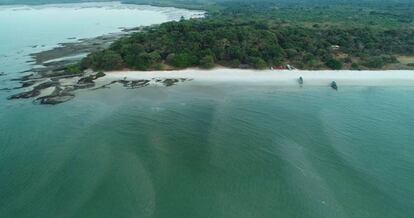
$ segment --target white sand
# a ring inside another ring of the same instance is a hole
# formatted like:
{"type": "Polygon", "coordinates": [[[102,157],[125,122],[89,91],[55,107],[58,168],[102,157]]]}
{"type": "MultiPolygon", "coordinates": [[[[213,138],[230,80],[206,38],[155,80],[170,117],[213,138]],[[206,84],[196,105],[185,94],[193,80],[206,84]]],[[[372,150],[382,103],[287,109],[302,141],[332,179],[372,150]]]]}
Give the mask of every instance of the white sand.
{"type": "Polygon", "coordinates": [[[303,77],[305,85],[329,85],[331,81],[335,81],[340,85],[363,85],[367,86],[386,85],[405,85],[414,86],[414,70],[373,71],[350,71],[346,70],[338,71],[308,71],[296,70],[292,71],[284,70],[280,71],[274,70],[250,70],[234,69],[218,68],[213,70],[190,69],[174,71],[130,71],[108,72],[102,80],[107,81],[120,80],[126,78],[128,80],[135,80],[159,78],[161,79],[170,78],[182,78],[193,79],[193,82],[226,83],[230,82],[270,84],[279,85],[298,85],[298,77],[303,77]]]}

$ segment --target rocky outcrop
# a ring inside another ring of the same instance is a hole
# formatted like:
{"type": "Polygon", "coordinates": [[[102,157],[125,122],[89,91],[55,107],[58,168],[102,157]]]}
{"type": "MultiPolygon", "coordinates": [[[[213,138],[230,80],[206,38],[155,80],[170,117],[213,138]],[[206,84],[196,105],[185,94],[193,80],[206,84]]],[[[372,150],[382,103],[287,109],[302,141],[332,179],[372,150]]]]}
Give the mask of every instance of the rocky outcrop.
{"type": "Polygon", "coordinates": [[[45,104],[54,105],[66,102],[74,98],[76,96],[72,93],[71,93],[66,89],[64,89],[57,87],[52,94],[45,96],[37,98],[36,101],[37,101],[41,104],[45,104]]]}
{"type": "Polygon", "coordinates": [[[152,80],[137,80],[133,81],[121,80],[117,80],[119,81],[114,81],[120,83],[124,86],[124,87],[132,89],[140,88],[148,86],[151,81],[152,80]]]}

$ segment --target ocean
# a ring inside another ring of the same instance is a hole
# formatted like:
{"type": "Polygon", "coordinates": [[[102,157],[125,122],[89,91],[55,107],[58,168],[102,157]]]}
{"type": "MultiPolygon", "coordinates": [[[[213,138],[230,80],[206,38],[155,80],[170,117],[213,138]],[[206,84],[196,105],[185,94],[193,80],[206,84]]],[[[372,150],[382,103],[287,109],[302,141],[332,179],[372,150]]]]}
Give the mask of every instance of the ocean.
{"type": "MultiPolygon", "coordinates": [[[[346,86],[335,92],[328,87],[292,87],[226,82],[215,84],[207,84],[186,82],[172,87],[155,86],[138,89],[127,89],[116,85],[108,89],[77,91],[74,100],[55,106],[36,105],[31,100],[5,100],[16,91],[0,91],[0,217],[261,217],[414,217],[414,86],[346,86]]],[[[0,77],[0,89],[18,87],[17,82],[9,80],[25,74],[18,73],[30,68],[28,54],[55,46],[71,37],[84,38],[118,31],[119,27],[148,25],[191,15],[190,11],[142,6],[123,6],[118,3],[92,3],[51,6],[0,6],[0,71],[6,74],[0,77]],[[63,15],[56,19],[47,18],[52,14],[63,15]]]]}

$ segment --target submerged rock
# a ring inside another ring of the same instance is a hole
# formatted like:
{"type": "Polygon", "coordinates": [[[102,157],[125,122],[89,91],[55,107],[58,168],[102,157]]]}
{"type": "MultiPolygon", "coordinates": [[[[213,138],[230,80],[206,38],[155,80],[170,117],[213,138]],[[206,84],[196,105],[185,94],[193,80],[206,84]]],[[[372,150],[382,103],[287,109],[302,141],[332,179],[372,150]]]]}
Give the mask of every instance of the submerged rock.
{"type": "Polygon", "coordinates": [[[78,89],[84,89],[91,88],[95,86],[95,83],[84,83],[82,84],[77,84],[73,86],[75,90],[78,89]]]}
{"type": "Polygon", "coordinates": [[[35,84],[37,82],[33,80],[29,80],[31,81],[24,81],[20,84],[22,84],[21,87],[18,88],[23,88],[31,86],[35,84]]]}
{"type": "Polygon", "coordinates": [[[66,102],[74,98],[76,96],[68,91],[72,91],[72,89],[64,89],[60,87],[56,87],[52,94],[45,96],[37,98],[36,101],[37,101],[41,104],[45,104],[54,105],[66,102]]]}
{"type": "Polygon", "coordinates": [[[87,76],[89,77],[84,77],[78,80],[77,84],[85,84],[94,83],[93,80],[95,79],[91,76],[87,76]]]}
{"type": "Polygon", "coordinates": [[[39,100],[40,104],[44,104],[55,105],[66,102],[73,99],[76,96],[68,93],[63,95],[50,96],[46,96],[36,99],[39,100]]]}
{"type": "Polygon", "coordinates": [[[172,86],[181,81],[178,79],[165,79],[162,83],[167,87],[172,86]]]}
{"type": "Polygon", "coordinates": [[[101,89],[110,88],[110,85],[120,82],[118,81],[113,81],[109,83],[93,89],[91,90],[96,90],[101,89]]]}
{"type": "Polygon", "coordinates": [[[192,79],[183,78],[177,79],[165,79],[155,78],[148,80],[149,79],[135,80],[127,80],[126,78],[122,80],[116,80],[109,83],[101,86],[94,89],[93,90],[103,89],[106,88],[110,88],[110,85],[112,85],[116,83],[122,84],[123,87],[130,89],[136,89],[146,87],[151,85],[152,84],[159,84],[163,85],[167,87],[174,85],[180,82],[191,81],[192,79]]]}
{"type": "Polygon", "coordinates": [[[135,81],[131,81],[127,84],[124,84],[124,86],[132,89],[139,88],[141,88],[149,85],[150,80],[139,80],[135,81]]]}
{"type": "MultiPolygon", "coordinates": [[[[8,98],[9,100],[14,99],[30,98],[38,96],[41,94],[41,90],[59,85],[59,83],[54,81],[49,81],[40,84],[34,87],[33,88],[32,90],[20,93],[13,95],[8,98]]],[[[29,87],[30,83],[28,83],[29,85],[25,84],[29,87]]],[[[24,87],[25,87],[24,83],[23,86],[24,87]]]]}
{"type": "Polygon", "coordinates": [[[40,90],[32,90],[30,91],[24,92],[13,95],[7,98],[10,100],[15,99],[21,99],[32,98],[37,96],[40,95],[40,90]]]}
{"type": "Polygon", "coordinates": [[[59,82],[55,81],[48,81],[43,83],[42,83],[34,87],[34,89],[40,90],[48,88],[54,86],[58,86],[59,84],[59,82]]]}
{"type": "Polygon", "coordinates": [[[133,81],[125,80],[117,80],[103,86],[103,87],[107,87],[107,86],[115,83],[119,83],[123,85],[125,87],[131,89],[135,89],[144,87],[148,86],[151,81],[152,80],[131,80],[133,81]]]}

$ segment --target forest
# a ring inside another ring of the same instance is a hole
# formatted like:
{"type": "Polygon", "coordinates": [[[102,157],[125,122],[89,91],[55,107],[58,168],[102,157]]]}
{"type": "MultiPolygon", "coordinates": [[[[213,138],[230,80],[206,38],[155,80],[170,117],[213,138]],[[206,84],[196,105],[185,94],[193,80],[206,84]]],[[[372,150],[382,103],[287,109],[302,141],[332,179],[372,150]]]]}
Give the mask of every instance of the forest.
{"type": "Polygon", "coordinates": [[[221,9],[210,11],[205,19],[192,19],[166,23],[148,28],[142,32],[134,33],[117,41],[108,49],[94,53],[85,58],[80,65],[81,69],[91,68],[97,70],[112,70],[129,69],[144,70],[179,69],[191,67],[212,68],[219,65],[234,68],[248,68],[263,69],[271,67],[283,67],[289,64],[300,69],[381,69],[388,65],[395,65],[399,67],[410,67],[398,63],[398,56],[414,56],[414,39],[413,16],[404,7],[400,8],[398,3],[386,10],[373,7],[332,5],[312,7],[302,7],[288,6],[280,8],[274,7],[274,2],[264,2],[256,1],[246,2],[224,1],[219,4],[221,9]]]}
{"type": "MultiPolygon", "coordinates": [[[[212,68],[216,66],[222,66],[234,68],[247,68],[264,69],[272,67],[284,67],[291,65],[300,69],[382,69],[392,66],[399,69],[412,69],[413,63],[399,63],[399,57],[414,58],[414,26],[413,3],[409,0],[393,0],[389,1],[375,0],[346,1],[338,0],[257,0],[253,1],[233,0],[124,0],[123,3],[162,5],[206,10],[207,14],[205,19],[180,20],[146,28],[142,31],[133,33],[115,42],[108,48],[88,55],[77,67],[80,71],[89,68],[99,71],[135,69],[133,70],[171,70],[191,67],[212,68]]],[[[14,0],[0,0],[9,2],[14,0]]],[[[72,0],[60,0],[64,2],[72,0]]],[[[74,71],[73,66],[69,70],[74,71]]]]}
{"type": "Polygon", "coordinates": [[[132,69],[143,70],[196,67],[211,68],[217,65],[236,68],[250,68],[263,69],[273,66],[282,66],[290,64],[302,69],[320,69],[325,68],[340,69],[344,67],[353,69],[376,68],[382,68],[385,64],[398,62],[395,55],[414,55],[414,30],[377,30],[366,28],[348,28],[350,29],[311,27],[312,28],[294,26],[266,25],[266,23],[250,21],[244,22],[229,20],[214,19],[200,20],[195,19],[166,23],[143,32],[135,33],[116,42],[109,49],[89,55],[82,63],[82,68],[92,68],[98,70],[107,70],[132,69]]]}

